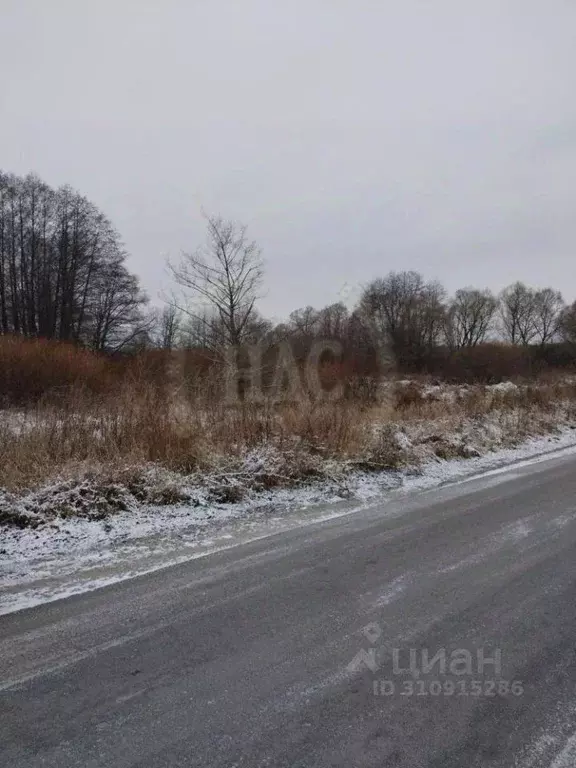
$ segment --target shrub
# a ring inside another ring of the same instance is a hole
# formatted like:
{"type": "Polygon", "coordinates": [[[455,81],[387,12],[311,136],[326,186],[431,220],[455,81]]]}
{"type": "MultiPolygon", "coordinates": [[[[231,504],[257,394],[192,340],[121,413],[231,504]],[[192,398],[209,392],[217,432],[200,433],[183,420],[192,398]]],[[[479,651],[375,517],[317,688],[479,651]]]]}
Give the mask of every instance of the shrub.
{"type": "Polygon", "coordinates": [[[30,339],[18,336],[0,336],[0,400],[4,405],[13,404],[23,405],[33,403],[50,393],[55,396],[65,394],[72,388],[85,388],[94,392],[103,392],[111,388],[113,378],[110,363],[105,358],[85,349],[70,344],[42,339],[30,339]]]}

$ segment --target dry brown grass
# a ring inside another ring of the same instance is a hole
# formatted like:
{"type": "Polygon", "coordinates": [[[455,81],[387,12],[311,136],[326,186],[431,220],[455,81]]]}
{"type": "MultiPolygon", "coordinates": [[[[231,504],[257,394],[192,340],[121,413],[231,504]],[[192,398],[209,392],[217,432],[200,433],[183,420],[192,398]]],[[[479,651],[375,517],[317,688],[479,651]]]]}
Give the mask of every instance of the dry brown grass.
{"type": "Polygon", "coordinates": [[[82,387],[94,392],[104,392],[111,387],[113,378],[112,367],[108,360],[91,352],[72,345],[40,339],[29,339],[13,336],[0,336],[0,404],[22,404],[36,401],[49,392],[55,397],[66,393],[69,389],[82,387]]]}
{"type": "Polygon", "coordinates": [[[403,429],[414,442],[429,446],[441,458],[467,454],[462,445],[445,436],[462,433],[472,425],[481,424],[488,418],[502,431],[504,443],[553,429],[557,421],[576,419],[576,384],[559,379],[505,391],[494,391],[481,386],[441,389],[439,394],[428,394],[423,384],[397,385],[371,406],[348,399],[319,401],[304,397],[297,402],[228,405],[210,392],[194,391],[194,397],[181,397],[182,388],[169,389],[129,377],[114,395],[89,392],[85,387],[69,389],[67,396],[59,401],[43,400],[23,411],[4,411],[0,418],[0,486],[11,490],[38,487],[56,476],[72,477],[97,466],[105,469],[152,464],[185,474],[209,470],[241,460],[247,453],[272,444],[277,452],[290,455],[293,466],[283,471],[294,480],[299,465],[304,476],[317,466],[314,459],[347,461],[374,468],[396,467],[418,458],[400,447],[394,434],[403,429]]]}
{"type": "Polygon", "coordinates": [[[172,504],[195,498],[191,489],[200,489],[200,498],[222,502],[239,500],[251,491],[294,485],[318,476],[345,485],[349,470],[398,470],[432,460],[470,457],[513,445],[530,436],[551,433],[561,425],[576,425],[576,377],[548,370],[536,379],[516,379],[514,385],[490,387],[477,383],[451,386],[420,374],[405,382],[397,376],[381,381],[374,375],[361,377],[331,368],[319,378],[342,385],[338,400],[326,392],[318,398],[305,390],[292,399],[230,404],[225,397],[221,372],[210,358],[194,353],[172,355],[158,350],[113,360],[67,344],[0,336],[0,523],[28,526],[54,516],[81,515],[95,520],[139,504],[172,504]]]}

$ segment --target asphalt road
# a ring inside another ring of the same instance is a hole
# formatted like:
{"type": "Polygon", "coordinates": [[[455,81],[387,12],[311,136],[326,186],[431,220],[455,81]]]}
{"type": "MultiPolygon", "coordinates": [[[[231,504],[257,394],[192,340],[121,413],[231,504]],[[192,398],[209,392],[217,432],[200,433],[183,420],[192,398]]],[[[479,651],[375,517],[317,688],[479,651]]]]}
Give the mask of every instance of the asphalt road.
{"type": "Polygon", "coordinates": [[[464,768],[494,766],[565,768],[576,763],[576,462],[574,457],[554,460],[434,491],[397,497],[365,511],[284,533],[91,593],[0,618],[0,767],[123,768],[270,766],[274,768],[335,767],[464,768]]]}

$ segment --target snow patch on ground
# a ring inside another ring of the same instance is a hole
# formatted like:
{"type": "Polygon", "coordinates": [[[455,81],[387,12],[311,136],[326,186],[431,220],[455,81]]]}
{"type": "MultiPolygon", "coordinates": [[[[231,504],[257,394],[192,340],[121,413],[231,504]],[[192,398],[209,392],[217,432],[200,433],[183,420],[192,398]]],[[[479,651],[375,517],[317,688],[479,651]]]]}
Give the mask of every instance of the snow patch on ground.
{"type": "Polygon", "coordinates": [[[388,605],[394,601],[398,596],[404,592],[408,585],[408,577],[405,575],[401,575],[392,581],[376,602],[377,607],[388,605]]]}
{"type": "MultiPolygon", "coordinates": [[[[563,449],[576,450],[576,431],[567,428],[554,435],[530,439],[519,447],[505,449],[464,461],[459,458],[429,461],[418,469],[410,468],[377,472],[354,470],[336,479],[322,479],[294,488],[282,488],[250,493],[240,502],[193,501],[169,506],[144,505],[124,510],[102,520],[73,517],[59,519],[37,528],[1,527],[0,532],[0,614],[87,591],[228,547],[298,526],[352,513],[377,500],[384,500],[392,493],[429,489],[443,484],[464,481],[479,474],[504,472],[507,465],[563,449]]],[[[530,533],[526,528],[507,531],[508,538],[521,538],[530,533]]]]}
{"type": "Polygon", "coordinates": [[[576,764],[576,733],[573,736],[569,738],[564,748],[551,765],[550,768],[573,768],[576,764]]]}
{"type": "Polygon", "coordinates": [[[504,381],[493,385],[489,385],[485,388],[493,393],[503,393],[518,392],[520,387],[512,382],[508,381],[504,381]]]}
{"type": "Polygon", "coordinates": [[[574,768],[576,764],[576,734],[575,730],[576,716],[576,703],[571,701],[567,705],[563,703],[558,704],[555,711],[551,712],[549,719],[533,742],[525,747],[522,754],[515,759],[514,768],[539,768],[544,765],[553,768],[574,768]]]}

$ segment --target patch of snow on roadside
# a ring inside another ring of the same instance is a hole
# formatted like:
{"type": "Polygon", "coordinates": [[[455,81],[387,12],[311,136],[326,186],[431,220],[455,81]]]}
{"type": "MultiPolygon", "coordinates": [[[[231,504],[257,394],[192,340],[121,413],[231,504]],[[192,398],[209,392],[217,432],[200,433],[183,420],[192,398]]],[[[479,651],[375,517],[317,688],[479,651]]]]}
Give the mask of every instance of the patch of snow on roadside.
{"type": "MultiPolygon", "coordinates": [[[[385,498],[390,492],[424,490],[448,483],[458,482],[482,473],[497,473],[512,462],[527,461],[561,449],[576,450],[576,432],[567,428],[555,435],[531,439],[517,448],[508,448],[477,458],[430,461],[417,470],[412,469],[377,472],[353,471],[336,479],[324,479],[294,488],[282,488],[250,493],[239,503],[218,503],[208,500],[195,506],[188,503],[171,506],[144,506],[123,511],[101,521],[78,518],[57,519],[37,529],[6,527],[1,528],[0,553],[0,614],[84,591],[208,553],[211,549],[232,546],[237,541],[258,538],[292,527],[335,517],[361,509],[369,502],[385,498]]],[[[527,536],[527,530],[514,529],[509,536],[527,536]]]]}
{"type": "Polygon", "coordinates": [[[376,602],[376,606],[380,607],[391,604],[406,588],[408,583],[408,577],[404,574],[394,579],[380,596],[376,602]]]}
{"type": "Polygon", "coordinates": [[[573,734],[568,740],[564,748],[551,765],[550,768],[573,768],[576,764],[576,734],[573,734]]]}
{"type": "Polygon", "coordinates": [[[487,385],[486,389],[489,391],[499,393],[504,393],[519,392],[519,387],[511,381],[504,381],[493,385],[487,385]]]}
{"type": "Polygon", "coordinates": [[[576,715],[576,706],[573,701],[566,705],[560,702],[550,716],[549,721],[545,724],[535,740],[524,748],[519,756],[515,759],[514,768],[539,768],[546,765],[550,768],[573,768],[576,764],[576,734],[574,730],[576,715]]]}

